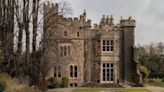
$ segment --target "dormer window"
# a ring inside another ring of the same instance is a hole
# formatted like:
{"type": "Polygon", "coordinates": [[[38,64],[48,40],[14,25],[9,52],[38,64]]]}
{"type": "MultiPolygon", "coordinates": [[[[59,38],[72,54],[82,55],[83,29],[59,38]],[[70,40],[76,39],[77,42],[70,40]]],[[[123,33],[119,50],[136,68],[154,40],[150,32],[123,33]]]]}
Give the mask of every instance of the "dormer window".
{"type": "Polygon", "coordinates": [[[65,30],[64,35],[65,36],[67,36],[67,32],[65,30]]]}
{"type": "Polygon", "coordinates": [[[79,37],[79,32],[77,32],[77,37],[79,37]]]}

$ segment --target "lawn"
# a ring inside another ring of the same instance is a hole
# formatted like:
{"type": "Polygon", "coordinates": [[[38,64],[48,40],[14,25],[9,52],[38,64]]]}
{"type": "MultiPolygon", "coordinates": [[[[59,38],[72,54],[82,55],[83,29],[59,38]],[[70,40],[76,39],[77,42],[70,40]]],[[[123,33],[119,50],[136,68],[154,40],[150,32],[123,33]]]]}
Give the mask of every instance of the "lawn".
{"type": "Polygon", "coordinates": [[[110,89],[96,88],[85,88],[83,89],[76,89],[72,92],[151,92],[149,90],[141,88],[133,88],[131,89],[121,88],[117,89],[119,88],[110,89]]]}

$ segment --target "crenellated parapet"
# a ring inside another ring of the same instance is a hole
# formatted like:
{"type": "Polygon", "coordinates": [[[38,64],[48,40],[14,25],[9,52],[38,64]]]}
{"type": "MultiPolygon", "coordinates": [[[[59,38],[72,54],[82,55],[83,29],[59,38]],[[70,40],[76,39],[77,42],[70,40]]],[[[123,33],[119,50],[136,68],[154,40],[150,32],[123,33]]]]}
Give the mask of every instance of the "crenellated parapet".
{"type": "Polygon", "coordinates": [[[43,8],[45,14],[53,13],[57,14],[58,12],[58,4],[57,3],[55,4],[48,2],[49,3],[44,3],[43,8]]]}
{"type": "Polygon", "coordinates": [[[120,22],[120,26],[123,27],[135,27],[136,25],[136,24],[135,20],[130,17],[128,18],[130,19],[121,19],[120,22]]]}

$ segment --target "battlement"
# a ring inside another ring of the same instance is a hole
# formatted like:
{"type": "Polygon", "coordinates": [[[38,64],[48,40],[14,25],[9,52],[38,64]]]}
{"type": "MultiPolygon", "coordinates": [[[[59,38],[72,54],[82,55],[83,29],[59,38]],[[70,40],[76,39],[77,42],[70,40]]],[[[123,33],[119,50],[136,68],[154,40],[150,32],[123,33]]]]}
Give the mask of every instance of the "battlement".
{"type": "Polygon", "coordinates": [[[136,24],[135,20],[130,17],[128,18],[130,19],[121,19],[120,22],[120,26],[123,27],[135,27],[136,25],[136,24]]]}
{"type": "Polygon", "coordinates": [[[44,3],[44,7],[52,8],[56,8],[54,7],[58,8],[58,4],[56,2],[56,4],[48,2],[46,3],[44,3]]]}

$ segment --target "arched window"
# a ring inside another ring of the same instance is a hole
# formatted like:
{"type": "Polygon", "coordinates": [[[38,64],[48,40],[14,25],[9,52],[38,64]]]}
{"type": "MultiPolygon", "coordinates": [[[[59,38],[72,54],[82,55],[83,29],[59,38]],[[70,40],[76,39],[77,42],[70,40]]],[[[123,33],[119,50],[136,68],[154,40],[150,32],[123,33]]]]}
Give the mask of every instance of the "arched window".
{"type": "Polygon", "coordinates": [[[57,77],[57,66],[54,66],[54,77],[57,77]]]}
{"type": "Polygon", "coordinates": [[[61,66],[57,65],[55,65],[54,68],[54,77],[61,77],[61,66]]]}
{"type": "Polygon", "coordinates": [[[70,69],[70,77],[73,77],[73,66],[71,64],[70,69]]]}
{"type": "Polygon", "coordinates": [[[79,76],[78,75],[77,65],[71,65],[70,68],[70,76],[71,78],[75,78],[79,76]]]}
{"type": "Polygon", "coordinates": [[[77,66],[75,64],[74,69],[74,77],[77,77],[77,66]]]}

